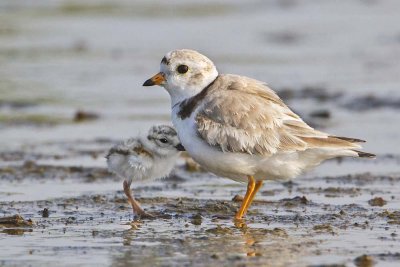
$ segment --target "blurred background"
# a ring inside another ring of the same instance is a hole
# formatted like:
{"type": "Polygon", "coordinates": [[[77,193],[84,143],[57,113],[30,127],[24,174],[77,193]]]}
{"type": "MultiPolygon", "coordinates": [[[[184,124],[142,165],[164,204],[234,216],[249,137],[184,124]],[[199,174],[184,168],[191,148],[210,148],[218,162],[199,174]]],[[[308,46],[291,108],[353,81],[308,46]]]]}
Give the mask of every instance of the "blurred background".
{"type": "Polygon", "coordinates": [[[357,137],[367,139],[366,149],[378,154],[393,153],[399,125],[400,87],[400,3],[395,0],[350,0],[340,4],[330,1],[284,0],[276,1],[127,1],[123,0],[107,1],[94,0],[88,1],[54,0],[42,1],[4,0],[0,2],[0,116],[1,144],[3,148],[54,140],[68,140],[102,138],[123,138],[133,135],[155,123],[169,121],[169,95],[161,88],[143,88],[143,81],[158,71],[160,61],[164,54],[172,49],[187,48],[198,50],[211,58],[222,73],[237,73],[265,81],[287,101],[293,109],[306,117],[313,113],[316,126],[338,135],[357,137]],[[79,109],[85,113],[76,114],[79,109]]]}
{"type": "MultiPolygon", "coordinates": [[[[248,76],[267,82],[295,111],[316,128],[336,135],[366,139],[365,151],[377,154],[379,159],[372,161],[347,159],[342,162],[335,161],[329,162],[303,177],[319,177],[369,172],[375,175],[398,173],[400,160],[400,14],[400,0],[355,0],[339,1],[319,0],[211,1],[47,0],[35,1],[13,0],[0,0],[0,167],[36,164],[63,166],[105,167],[104,152],[116,141],[145,132],[153,124],[170,122],[170,102],[168,95],[162,87],[142,87],[143,82],[158,71],[161,58],[170,50],[181,48],[195,49],[208,56],[216,65],[220,73],[234,73],[248,76]]],[[[40,200],[63,196],[111,192],[121,189],[120,180],[106,180],[101,183],[89,184],[82,180],[52,182],[29,180],[21,183],[9,178],[3,168],[3,178],[0,182],[0,200],[3,204],[23,200],[40,200]]],[[[210,184],[232,186],[233,191],[216,189],[212,198],[227,199],[244,188],[228,180],[212,178],[210,184]]],[[[142,191],[149,195],[176,196],[193,196],[192,191],[180,190],[179,186],[175,191],[142,191]]],[[[211,197],[210,188],[203,184],[204,188],[196,197],[211,197]]],[[[266,199],[281,199],[283,194],[266,195],[266,199]]],[[[387,204],[393,208],[399,204],[399,198],[387,204]]],[[[25,211],[27,215],[37,216],[36,207],[32,213],[25,211]]],[[[371,197],[368,192],[360,201],[365,201],[371,197]]],[[[58,177],[56,173],[50,173],[51,178],[58,177]]]]}

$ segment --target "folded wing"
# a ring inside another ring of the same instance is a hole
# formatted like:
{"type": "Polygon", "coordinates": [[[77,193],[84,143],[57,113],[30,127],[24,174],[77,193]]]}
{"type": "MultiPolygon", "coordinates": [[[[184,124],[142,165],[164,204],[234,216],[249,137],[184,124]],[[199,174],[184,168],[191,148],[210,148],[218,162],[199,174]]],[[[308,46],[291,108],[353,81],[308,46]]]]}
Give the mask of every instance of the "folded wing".
{"type": "Polygon", "coordinates": [[[332,136],[316,130],[309,126],[296,114],[290,110],[276,94],[276,93],[263,83],[249,78],[233,75],[221,75],[213,85],[208,96],[204,99],[204,103],[200,109],[196,117],[197,129],[200,136],[209,144],[227,152],[237,152],[251,154],[272,155],[278,152],[303,151],[310,148],[322,148],[355,149],[360,147],[357,143],[363,140],[332,136]]]}

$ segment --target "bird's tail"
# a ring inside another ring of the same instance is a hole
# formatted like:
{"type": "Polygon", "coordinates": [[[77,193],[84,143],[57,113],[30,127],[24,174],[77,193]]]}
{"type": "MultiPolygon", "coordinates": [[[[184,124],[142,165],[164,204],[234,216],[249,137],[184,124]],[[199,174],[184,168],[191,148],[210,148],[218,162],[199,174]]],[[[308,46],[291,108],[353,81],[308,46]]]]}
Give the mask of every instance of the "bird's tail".
{"type": "Polygon", "coordinates": [[[376,155],[374,154],[361,151],[357,150],[352,150],[358,154],[358,157],[363,158],[376,158],[376,155]]]}
{"type": "MultiPolygon", "coordinates": [[[[330,138],[334,138],[337,139],[342,140],[351,144],[363,143],[367,141],[359,139],[353,138],[344,137],[338,136],[330,136],[330,138]]],[[[357,153],[359,158],[376,158],[376,155],[371,153],[361,151],[353,149],[350,149],[353,151],[357,153]]],[[[360,147],[359,144],[358,146],[360,147]]]]}

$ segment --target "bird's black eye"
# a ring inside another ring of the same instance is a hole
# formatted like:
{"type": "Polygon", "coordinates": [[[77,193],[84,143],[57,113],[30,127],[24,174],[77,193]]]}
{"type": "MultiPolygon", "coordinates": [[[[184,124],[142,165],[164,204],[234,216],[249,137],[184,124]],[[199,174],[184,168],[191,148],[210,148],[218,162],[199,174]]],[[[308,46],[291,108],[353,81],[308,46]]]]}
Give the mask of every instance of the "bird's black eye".
{"type": "Polygon", "coordinates": [[[189,68],[187,65],[179,65],[177,68],[178,73],[183,74],[187,72],[189,68]]]}
{"type": "Polygon", "coordinates": [[[162,138],[158,140],[163,143],[167,143],[169,141],[165,138],[162,138]]]}

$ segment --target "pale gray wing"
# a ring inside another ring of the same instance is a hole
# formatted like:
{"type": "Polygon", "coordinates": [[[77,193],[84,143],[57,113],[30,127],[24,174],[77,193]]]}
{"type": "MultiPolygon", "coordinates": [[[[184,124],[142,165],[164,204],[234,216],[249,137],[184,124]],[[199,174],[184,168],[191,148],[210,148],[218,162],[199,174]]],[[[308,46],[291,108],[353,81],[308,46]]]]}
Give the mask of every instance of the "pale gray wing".
{"type": "MultiPolygon", "coordinates": [[[[325,133],[315,130],[302,121],[300,117],[290,110],[276,94],[263,83],[249,78],[232,75],[226,75],[217,83],[213,86],[218,86],[206,98],[196,117],[197,129],[199,134],[208,144],[218,147],[223,151],[253,154],[271,155],[277,152],[301,151],[311,147],[320,146],[322,142],[328,144],[332,142],[327,142],[331,137],[325,133]]],[[[341,146],[352,143],[338,139],[341,146]]]]}

